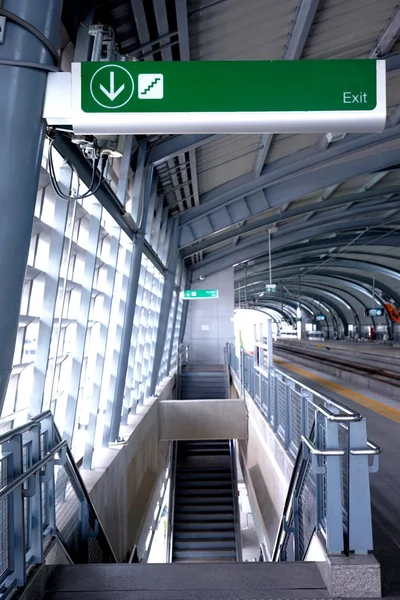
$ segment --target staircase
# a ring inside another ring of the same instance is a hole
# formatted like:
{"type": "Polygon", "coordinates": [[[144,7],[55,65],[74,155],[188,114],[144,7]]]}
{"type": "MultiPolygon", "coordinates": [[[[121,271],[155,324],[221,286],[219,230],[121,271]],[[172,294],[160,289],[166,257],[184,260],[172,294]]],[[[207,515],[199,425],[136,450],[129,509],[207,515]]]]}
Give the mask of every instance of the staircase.
{"type": "Polygon", "coordinates": [[[205,399],[226,399],[225,382],[225,377],[224,366],[207,366],[197,367],[191,365],[182,369],[180,376],[180,399],[184,400],[205,399]]]}
{"type": "Polygon", "coordinates": [[[330,597],[315,563],[291,563],[279,562],[275,563],[201,564],[186,565],[172,564],[66,565],[57,567],[47,583],[44,600],[107,600],[112,598],[119,600],[223,600],[246,598],[253,600],[272,599],[320,599],[330,597]]]}
{"type": "Polygon", "coordinates": [[[238,522],[237,491],[233,443],[227,440],[217,441],[189,441],[177,442],[172,551],[172,562],[234,562],[240,560],[240,528],[235,526],[238,522]]]}

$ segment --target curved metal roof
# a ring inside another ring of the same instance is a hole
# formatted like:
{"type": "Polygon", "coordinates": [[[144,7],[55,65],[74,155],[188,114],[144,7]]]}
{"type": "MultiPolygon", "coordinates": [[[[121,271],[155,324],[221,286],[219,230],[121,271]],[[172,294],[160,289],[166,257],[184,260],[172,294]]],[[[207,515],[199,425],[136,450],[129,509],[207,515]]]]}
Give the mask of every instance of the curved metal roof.
{"type": "Polygon", "coordinates": [[[229,60],[386,58],[387,64],[387,90],[388,118],[385,131],[380,134],[317,135],[313,134],[257,135],[190,135],[153,137],[152,159],[156,161],[159,190],[164,192],[165,205],[171,218],[179,218],[181,230],[181,254],[194,280],[234,266],[236,280],[243,282],[244,264],[249,275],[256,274],[260,291],[267,277],[268,227],[278,228],[272,235],[272,275],[274,283],[284,282],[288,290],[298,275],[310,298],[325,297],[340,311],[340,301],[327,297],[326,290],[358,309],[366,301],[363,289],[371,289],[373,276],[378,296],[400,301],[399,272],[400,204],[400,10],[396,0],[248,0],[97,0],[97,15],[112,25],[121,48],[128,54],[142,60],[229,60]],[[352,281],[357,289],[349,289],[352,281]]]}

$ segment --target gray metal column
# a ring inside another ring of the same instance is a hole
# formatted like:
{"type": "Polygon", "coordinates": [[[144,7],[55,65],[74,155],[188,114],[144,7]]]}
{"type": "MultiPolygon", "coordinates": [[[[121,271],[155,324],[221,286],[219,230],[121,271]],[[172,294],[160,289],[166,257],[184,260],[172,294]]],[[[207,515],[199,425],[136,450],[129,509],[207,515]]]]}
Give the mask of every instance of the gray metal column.
{"type": "Polygon", "coordinates": [[[157,338],[152,373],[150,392],[150,396],[154,395],[157,384],[159,372],[163,355],[167,332],[169,317],[174,289],[176,272],[179,254],[179,231],[178,220],[173,221],[173,229],[171,233],[171,250],[167,273],[165,277],[162,300],[161,303],[159,325],[157,333],[157,338]]]}
{"type": "MultiPolygon", "coordinates": [[[[113,442],[118,440],[123,404],[126,377],[128,368],[134,317],[143,250],[145,239],[145,232],[141,229],[136,235],[136,241],[132,252],[127,297],[121,343],[121,347],[116,378],[115,394],[112,411],[109,442],[113,442]]],[[[134,185],[132,209],[139,215],[142,206],[141,216],[139,225],[140,229],[146,224],[153,173],[153,166],[149,166],[145,178],[143,174],[146,150],[145,143],[139,146],[139,153],[134,185]],[[137,197],[137,203],[133,202],[137,197]]]]}
{"type": "Polygon", "coordinates": [[[175,303],[173,319],[172,324],[172,330],[169,350],[168,357],[167,366],[167,370],[166,374],[168,375],[170,371],[171,367],[172,354],[174,346],[175,333],[177,317],[178,310],[180,299],[180,293],[182,289],[184,279],[187,279],[184,276],[183,266],[182,265],[179,284],[176,288],[176,299],[175,303]]]}
{"type": "MultiPolygon", "coordinates": [[[[54,64],[51,54],[33,34],[7,19],[3,42],[0,46],[0,182],[0,277],[2,292],[0,296],[0,412],[3,405],[13,361],[14,348],[18,326],[21,298],[30,242],[32,224],[38,185],[45,132],[42,110],[47,78],[46,70],[17,66],[7,66],[1,61],[28,61],[50,66],[54,64]]],[[[57,46],[61,20],[62,0],[38,3],[31,0],[4,0],[3,7],[25,20],[43,33],[53,45],[57,46]]]]}
{"type": "MultiPolygon", "coordinates": [[[[179,340],[179,344],[182,344],[184,338],[186,326],[188,311],[189,305],[189,301],[184,301],[183,304],[182,311],[182,315],[180,327],[179,340]]],[[[185,289],[190,289],[191,284],[192,280],[192,272],[188,270],[186,280],[185,289]]]]}

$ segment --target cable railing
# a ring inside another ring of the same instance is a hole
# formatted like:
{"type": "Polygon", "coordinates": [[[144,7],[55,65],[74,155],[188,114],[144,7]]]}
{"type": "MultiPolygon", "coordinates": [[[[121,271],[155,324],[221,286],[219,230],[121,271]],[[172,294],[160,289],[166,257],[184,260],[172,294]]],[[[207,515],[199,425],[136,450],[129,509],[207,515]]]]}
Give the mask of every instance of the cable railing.
{"type": "Polygon", "coordinates": [[[34,565],[41,564],[53,539],[57,537],[74,563],[116,562],[115,556],[102,528],[66,442],[62,440],[55,426],[51,412],[47,411],[30,420],[24,425],[8,431],[0,437],[0,599],[6,598],[14,589],[25,585],[29,569],[34,565]]]}
{"type": "Polygon", "coordinates": [[[275,367],[264,368],[262,354],[257,352],[252,356],[241,349],[238,355],[231,343],[228,347],[229,364],[240,380],[242,388],[250,395],[288,454],[295,460],[293,474],[274,550],[274,560],[304,560],[314,532],[320,533],[329,553],[367,553],[373,549],[369,474],[378,470],[380,448],[367,439],[366,419],[359,413],[316,391],[275,367]]]}

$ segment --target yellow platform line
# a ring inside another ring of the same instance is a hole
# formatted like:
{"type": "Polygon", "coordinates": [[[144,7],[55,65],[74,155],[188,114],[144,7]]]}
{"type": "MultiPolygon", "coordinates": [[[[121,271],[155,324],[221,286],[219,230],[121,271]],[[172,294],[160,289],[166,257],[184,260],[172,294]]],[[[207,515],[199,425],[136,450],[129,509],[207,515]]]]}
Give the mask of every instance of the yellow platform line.
{"type": "Polygon", "coordinates": [[[368,397],[353,391],[341,385],[331,381],[298,366],[276,358],[274,358],[274,362],[284,366],[290,370],[311,380],[330,390],[335,392],[342,396],[391,420],[400,423],[400,411],[368,397]]]}

